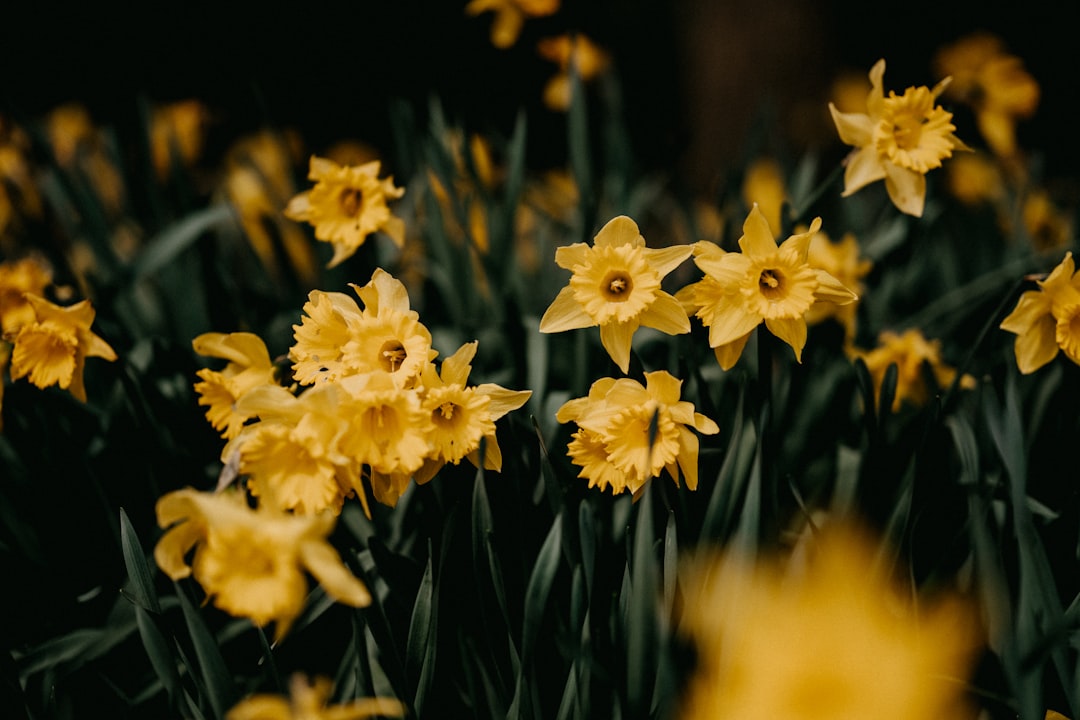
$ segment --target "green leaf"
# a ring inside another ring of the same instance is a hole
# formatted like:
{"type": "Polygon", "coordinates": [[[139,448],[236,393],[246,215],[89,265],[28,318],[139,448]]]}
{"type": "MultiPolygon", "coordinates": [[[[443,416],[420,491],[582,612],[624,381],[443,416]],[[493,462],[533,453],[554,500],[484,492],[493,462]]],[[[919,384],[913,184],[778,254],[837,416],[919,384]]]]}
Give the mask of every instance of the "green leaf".
{"type": "Polygon", "coordinates": [[[524,669],[529,667],[534,659],[534,647],[547,607],[547,603],[558,568],[561,550],[561,538],[563,518],[561,512],[555,519],[537,556],[533,571],[529,579],[524,600],[524,615],[521,657],[524,669]]]}
{"type": "Polygon", "coordinates": [[[578,524],[579,542],[581,550],[581,559],[588,596],[591,600],[593,594],[596,551],[596,525],[592,508],[588,502],[581,502],[578,509],[578,524]]]}
{"type": "Polygon", "coordinates": [[[216,718],[224,718],[225,713],[237,702],[237,693],[229,672],[214,636],[207,627],[202,617],[189,598],[185,589],[178,583],[174,583],[189,634],[194,647],[198,664],[198,674],[207,693],[207,700],[216,718]]]}
{"type": "Polygon", "coordinates": [[[171,651],[169,643],[156,625],[154,619],[144,607],[136,604],[135,611],[138,631],[152,666],[168,695],[171,705],[178,715],[188,715],[190,708],[186,706],[186,700],[176,660],[171,651]]]}
{"type": "Polygon", "coordinates": [[[653,553],[655,534],[653,527],[653,488],[654,478],[646,488],[638,504],[633,541],[633,556],[630,560],[630,593],[627,604],[626,650],[627,662],[627,705],[632,716],[644,718],[651,703],[651,692],[655,675],[656,628],[658,585],[659,576],[656,559],[653,553]]]}
{"type": "Polygon", "coordinates": [[[430,680],[430,666],[433,665],[435,648],[433,637],[436,608],[434,604],[434,588],[433,559],[429,553],[428,562],[413,608],[407,640],[406,659],[406,668],[410,679],[415,679],[415,690],[413,704],[418,714],[422,714],[424,701],[430,680]]]}
{"type": "Polygon", "coordinates": [[[170,264],[209,230],[235,221],[234,213],[230,205],[222,203],[192,213],[167,227],[148,242],[133,264],[132,273],[136,281],[144,279],[170,264]]]}
{"type": "Polygon", "coordinates": [[[137,536],[124,509],[120,508],[121,539],[123,556],[129,579],[132,584],[132,598],[139,607],[160,614],[161,608],[154,586],[149,567],[137,536]]]}

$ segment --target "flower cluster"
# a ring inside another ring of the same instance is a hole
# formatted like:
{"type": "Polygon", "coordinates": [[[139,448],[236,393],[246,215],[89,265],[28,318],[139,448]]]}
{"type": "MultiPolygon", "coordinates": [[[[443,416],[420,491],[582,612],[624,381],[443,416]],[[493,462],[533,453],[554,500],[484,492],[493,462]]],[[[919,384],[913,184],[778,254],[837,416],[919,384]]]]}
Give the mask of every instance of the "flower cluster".
{"type": "MultiPolygon", "coordinates": [[[[886,372],[891,365],[897,365],[896,389],[891,410],[897,411],[905,401],[917,405],[924,405],[931,393],[923,367],[927,365],[938,387],[947,387],[952,384],[956,376],[956,370],[943,362],[941,355],[941,344],[939,340],[927,340],[920,330],[912,328],[898,334],[891,331],[884,331],[880,334],[878,346],[868,351],[854,350],[853,354],[864,361],[874,384],[875,395],[880,394],[886,372]]],[[[965,374],[960,380],[960,386],[966,389],[974,388],[974,378],[965,374]]]]}
{"type": "Polygon", "coordinates": [[[222,371],[202,370],[196,387],[209,419],[228,441],[222,455],[226,462],[236,462],[250,492],[265,505],[299,514],[338,513],[346,497],[356,494],[366,506],[365,477],[377,501],[393,506],[411,480],[425,484],[447,463],[458,464],[463,458],[491,470],[501,470],[501,455],[495,432],[495,421],[526,403],[532,392],[508,390],[494,384],[467,384],[478,343],[467,343],[436,367],[430,333],[412,309],[404,284],[378,268],[367,285],[353,287],[363,306],[344,293],[311,291],[301,324],[294,326],[295,343],[288,353],[299,394],[278,384],[267,350],[258,337],[244,333],[202,335],[193,342],[198,352],[230,361],[222,371]]]}
{"type": "Polygon", "coordinates": [[[1072,253],[1068,251],[1062,261],[1045,279],[1038,282],[1039,289],[1026,291],[1021,296],[1016,307],[1000,324],[1000,328],[1017,335],[1015,342],[1015,356],[1020,373],[1031,373],[1052,361],[1061,350],[1074,363],[1080,364],[1080,274],[1076,273],[1072,253]]]}

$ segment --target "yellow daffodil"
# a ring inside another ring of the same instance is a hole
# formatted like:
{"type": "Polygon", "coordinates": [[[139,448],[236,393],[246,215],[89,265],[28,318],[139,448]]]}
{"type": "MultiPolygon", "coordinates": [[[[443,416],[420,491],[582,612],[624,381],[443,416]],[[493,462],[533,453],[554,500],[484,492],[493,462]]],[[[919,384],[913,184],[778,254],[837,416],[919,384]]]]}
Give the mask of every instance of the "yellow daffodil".
{"type": "Polygon", "coordinates": [[[503,49],[511,47],[517,41],[526,18],[553,15],[559,8],[560,0],[471,0],[464,9],[467,15],[474,16],[490,11],[494,12],[495,16],[491,29],[491,41],[494,46],[503,49]]]}
{"type": "Polygon", "coordinates": [[[250,509],[240,493],[204,493],[188,488],[167,494],[158,500],[156,508],[158,524],[167,529],[155,548],[154,556],[159,568],[174,581],[193,575],[216,606],[234,616],[245,617],[261,627],[275,621],[275,637],[280,641],[303,608],[308,589],[304,571],[310,572],[333,599],[355,607],[370,605],[371,597],[363,583],[350,573],[326,538],[334,527],[334,517],[327,514],[308,516],[288,515],[269,508],[250,509]],[[194,547],[195,553],[190,565],[185,558],[194,547]]]}
{"type": "Polygon", "coordinates": [[[328,159],[311,156],[308,179],[316,182],[313,188],[292,198],[285,210],[285,215],[294,220],[305,221],[313,225],[316,239],[332,243],[335,252],[328,266],[333,267],[353,255],[372,232],[383,231],[400,248],[404,242],[404,222],[392,214],[387,204],[388,200],[402,197],[405,188],[394,187],[392,178],[379,179],[380,161],[374,161],[355,167],[339,165],[328,159]]]}
{"type": "Polygon", "coordinates": [[[632,336],[641,325],[670,334],[688,333],[690,329],[689,320],[676,299],[661,289],[662,278],[690,256],[693,250],[691,246],[676,246],[659,249],[647,249],[637,226],[629,217],[619,216],[608,222],[595,237],[593,246],[580,243],[556,249],[556,264],[573,273],[568,286],[563,288],[542,317],[539,330],[545,334],[600,325],[601,344],[624,373],[628,371],[632,336]]]}
{"type": "Polygon", "coordinates": [[[738,241],[742,253],[726,252],[711,242],[698,242],[694,248],[694,262],[706,274],[702,280],[680,290],[677,296],[689,313],[693,312],[709,330],[709,342],[722,369],[730,369],[738,360],[752,331],[763,322],[769,331],[791,346],[800,362],[807,335],[806,314],[815,303],[824,301],[842,305],[856,301],[858,296],[825,270],[812,267],[807,261],[810,239],[821,227],[820,218],[815,219],[807,231],[793,235],[777,246],[765,218],[755,204],[743,225],[743,234],[738,241]]]}
{"type": "Polygon", "coordinates": [[[399,701],[391,698],[366,698],[331,706],[327,705],[332,689],[332,682],[326,678],[308,679],[299,673],[290,678],[288,698],[278,695],[260,694],[245,699],[228,711],[224,720],[364,720],[368,718],[387,716],[400,717],[406,715],[407,707],[399,701]]]}
{"type": "Polygon", "coordinates": [[[363,310],[346,294],[313,290],[303,308],[305,315],[300,325],[293,325],[295,343],[290,351],[295,377],[302,385],[339,380],[348,376],[376,372],[389,374],[401,388],[415,383],[424,367],[437,353],[431,347],[431,335],[411,309],[407,291],[402,283],[380,268],[374,272],[368,284],[362,287],[352,286],[364,304],[363,310]]]}
{"type": "Polygon", "coordinates": [[[950,162],[946,176],[948,190],[961,202],[970,206],[976,206],[985,203],[1002,201],[1005,196],[1005,187],[1000,167],[985,154],[976,152],[956,157],[950,162]]]}
{"type": "Polygon", "coordinates": [[[33,307],[24,295],[29,294],[40,296],[52,281],[52,272],[50,267],[42,260],[35,256],[29,256],[19,260],[0,263],[0,337],[8,336],[13,337],[21,326],[36,319],[33,307]]]}
{"type": "Polygon", "coordinates": [[[698,439],[688,426],[703,434],[715,434],[720,430],[715,422],[694,410],[693,403],[679,400],[682,382],[665,371],[645,373],[646,386],[630,378],[602,378],[594,383],[587,397],[570,400],[558,409],[556,416],[560,423],[573,421],[579,426],[567,451],[573,463],[582,467],[578,477],[589,479],[589,487],[611,488],[614,495],[628,490],[637,495],[647,481],[666,470],[678,485],[681,471],[688,489],[695,490],[697,486],[698,439]]]}
{"type": "Polygon", "coordinates": [[[466,457],[475,465],[480,466],[479,448],[482,438],[485,443],[484,468],[496,471],[501,471],[502,457],[495,433],[495,422],[505,414],[521,407],[531,397],[532,391],[513,391],[491,383],[469,387],[467,383],[478,342],[467,343],[442,362],[441,372],[429,363],[422,375],[422,407],[430,416],[432,429],[429,436],[429,449],[423,465],[413,476],[418,485],[425,483],[447,463],[456,464],[466,457]]]}
{"type": "Polygon", "coordinates": [[[356,491],[363,505],[367,506],[363,488],[359,481],[359,464],[340,451],[341,438],[349,430],[348,420],[342,415],[343,393],[333,384],[322,385],[296,396],[284,388],[265,383],[249,391],[237,402],[237,412],[247,417],[258,417],[259,421],[246,426],[222,451],[222,460],[228,463],[235,453],[239,453],[239,472],[247,477],[247,488],[261,503],[279,510],[308,515],[327,511],[338,514],[346,496],[356,491]]]}
{"type": "Polygon", "coordinates": [[[183,167],[191,167],[200,157],[205,142],[209,113],[205,105],[197,100],[185,100],[167,104],[156,108],[152,112],[149,129],[149,142],[153,167],[159,180],[166,180],[175,164],[183,167]]]}
{"type": "Polygon", "coordinates": [[[537,49],[541,57],[558,64],[559,72],[547,82],[543,92],[543,99],[546,106],[553,110],[566,112],[570,108],[572,91],[571,76],[571,66],[582,83],[593,80],[607,69],[611,61],[610,55],[585,35],[577,34],[545,38],[539,41],[537,49]]]}
{"type": "Polygon", "coordinates": [[[1039,289],[1023,292],[1015,309],[1000,324],[1001,329],[1017,334],[1015,345],[1015,356],[1020,373],[1028,374],[1051,362],[1061,349],[1074,362],[1080,364],[1080,274],[1076,274],[1072,253],[1068,252],[1060,264],[1043,280],[1038,282],[1039,289]]]}
{"type": "Polygon", "coordinates": [[[236,212],[244,232],[258,259],[272,277],[278,279],[282,276],[281,259],[286,260],[303,285],[314,285],[316,270],[310,240],[297,225],[284,219],[282,207],[295,192],[292,174],[294,147],[299,141],[295,134],[263,131],[242,140],[231,147],[227,155],[223,193],[236,212]],[[284,258],[279,258],[278,244],[284,252],[284,258]]]}
{"type": "Polygon", "coordinates": [[[1032,245],[1038,252],[1043,252],[1063,249],[1071,243],[1073,235],[1073,224],[1070,215],[1058,208],[1045,189],[1037,188],[1030,191],[1024,198],[1021,214],[1024,227],[1032,245]]]}
{"type": "Polygon", "coordinates": [[[843,196],[847,197],[873,182],[884,179],[888,194],[894,205],[904,213],[915,216],[922,216],[926,193],[925,174],[938,166],[955,151],[968,149],[953,133],[952,114],[934,103],[948,85],[949,79],[944,80],[932,89],[925,87],[909,87],[900,97],[892,90],[886,98],[883,89],[884,60],[879,60],[868,73],[873,87],[867,96],[867,113],[842,113],[830,102],[830,109],[840,137],[843,142],[856,148],[847,158],[843,196]]]}
{"type": "MultiPolygon", "coordinates": [[[[846,233],[839,243],[833,243],[824,232],[819,231],[811,237],[807,258],[808,264],[812,267],[823,270],[833,277],[842,285],[861,295],[865,290],[862,280],[872,269],[873,263],[869,260],[861,258],[858,243],[852,233],[846,233]]],[[[828,302],[816,302],[810,307],[805,316],[808,325],[814,325],[832,317],[844,327],[845,343],[850,344],[855,340],[858,300],[844,304],[839,304],[828,302]]]]}
{"type": "Polygon", "coordinates": [[[254,388],[275,382],[274,367],[264,343],[256,334],[238,332],[229,334],[217,333],[207,333],[200,335],[193,340],[194,351],[200,355],[224,359],[230,361],[222,371],[200,369],[197,374],[201,381],[195,384],[194,389],[199,395],[198,404],[207,406],[206,417],[225,439],[235,438],[249,417],[239,412],[235,406],[241,397],[254,388]]]}
{"type": "Polygon", "coordinates": [[[877,544],[857,529],[828,527],[808,540],[804,551],[787,562],[769,559],[756,562],[732,553],[719,558],[701,558],[682,567],[685,602],[681,628],[694,641],[699,664],[686,689],[677,718],[706,718],[838,720],[852,718],[903,720],[919,718],[975,718],[966,694],[965,678],[970,674],[978,645],[974,610],[954,596],[920,600],[918,605],[880,569],[877,544]]]}
{"type": "Polygon", "coordinates": [[[100,357],[111,362],[117,358],[115,352],[105,341],[90,330],[96,313],[87,299],[68,307],[60,307],[34,294],[26,294],[26,298],[35,313],[35,320],[22,325],[15,336],[11,365],[11,378],[18,379],[28,375],[31,383],[40,388],[56,385],[67,390],[80,401],[86,402],[83,374],[86,357],[100,357]]]}
{"type": "Polygon", "coordinates": [[[949,95],[969,104],[975,112],[977,125],[990,148],[1000,157],[1013,157],[1017,151],[1015,126],[1016,120],[1032,116],[1037,108],[1040,92],[1038,84],[1023,66],[1021,59],[1006,53],[1001,39],[987,33],[977,33],[963,38],[940,50],[935,59],[936,68],[942,75],[951,75],[954,81],[947,91],[949,95]]]}
{"type": "MultiPolygon", "coordinates": [[[[886,371],[891,364],[896,364],[898,370],[896,390],[892,410],[897,411],[905,400],[917,406],[925,404],[929,391],[923,370],[924,363],[928,363],[938,386],[945,389],[955,380],[956,370],[944,363],[941,357],[941,344],[939,340],[927,340],[921,331],[913,328],[900,333],[885,331],[880,334],[877,348],[867,351],[858,350],[854,353],[863,359],[874,382],[875,395],[879,394],[886,371]]],[[[968,389],[974,387],[975,379],[965,374],[961,379],[961,387],[968,389]]]]}

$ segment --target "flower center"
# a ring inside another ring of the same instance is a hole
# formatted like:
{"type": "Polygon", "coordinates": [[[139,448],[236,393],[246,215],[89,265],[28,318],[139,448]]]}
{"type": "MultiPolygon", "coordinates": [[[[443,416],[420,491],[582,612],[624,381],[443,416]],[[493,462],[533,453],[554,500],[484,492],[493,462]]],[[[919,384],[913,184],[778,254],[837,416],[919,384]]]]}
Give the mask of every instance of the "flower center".
{"type": "Polygon", "coordinates": [[[612,302],[623,302],[629,299],[633,286],[633,281],[629,274],[622,270],[609,272],[604,278],[601,284],[600,291],[605,300],[612,302]]]}
{"type": "Polygon", "coordinates": [[[760,274],[758,282],[760,292],[769,300],[775,300],[784,296],[786,292],[785,281],[785,275],[778,269],[765,269],[760,274]]]}
{"type": "Polygon", "coordinates": [[[379,351],[378,360],[382,368],[389,373],[394,373],[399,369],[407,357],[407,352],[401,342],[395,339],[384,342],[379,351]]]}
{"type": "Polygon", "coordinates": [[[346,188],[341,193],[339,197],[339,202],[342,212],[348,217],[356,217],[361,207],[363,195],[361,190],[353,188],[346,188]]]}
{"type": "Polygon", "coordinates": [[[440,411],[442,419],[449,420],[453,418],[456,405],[451,402],[446,402],[439,406],[438,410],[440,411]]]}
{"type": "Polygon", "coordinates": [[[925,117],[909,111],[900,113],[893,119],[893,135],[896,146],[902,150],[911,150],[919,147],[923,127],[929,120],[925,117]]]}

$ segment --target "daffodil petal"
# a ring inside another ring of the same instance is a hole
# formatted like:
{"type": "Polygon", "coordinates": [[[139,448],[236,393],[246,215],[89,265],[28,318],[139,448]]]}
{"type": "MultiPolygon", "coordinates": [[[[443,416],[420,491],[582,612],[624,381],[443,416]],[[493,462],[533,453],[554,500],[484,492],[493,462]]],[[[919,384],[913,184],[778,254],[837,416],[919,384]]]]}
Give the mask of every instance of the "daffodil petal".
{"type": "Polygon", "coordinates": [[[717,360],[722,369],[726,371],[731,369],[736,364],[740,357],[750,336],[749,332],[739,338],[729,343],[714,347],[714,353],[717,360]]]}
{"type": "Polygon", "coordinates": [[[676,268],[693,254],[693,248],[688,245],[683,245],[657,249],[644,249],[644,254],[649,266],[662,278],[676,268]]]}
{"type": "Polygon", "coordinates": [[[709,345],[715,348],[734,341],[746,335],[761,323],[763,318],[759,315],[750,313],[736,304],[722,311],[717,312],[712,323],[709,328],[709,345]]]}
{"type": "Polygon", "coordinates": [[[532,394],[532,390],[516,391],[507,389],[495,384],[485,383],[475,387],[476,392],[487,396],[489,400],[487,411],[492,421],[496,420],[508,413],[521,407],[528,401],[532,394]]]}
{"type": "Polygon", "coordinates": [[[302,563],[323,587],[328,595],[345,604],[355,607],[364,607],[371,604],[371,596],[366,586],[346,568],[336,550],[323,539],[311,540],[301,543],[299,553],[302,563]]]}
{"type": "Polygon", "coordinates": [[[766,327],[775,335],[791,346],[795,353],[797,361],[801,362],[801,354],[807,338],[807,325],[803,317],[796,318],[774,318],[765,320],[766,327]]]}
{"type": "Polygon", "coordinates": [[[541,319],[539,330],[543,333],[552,333],[581,328],[590,327],[596,324],[574,297],[574,292],[570,286],[566,286],[560,292],[546,311],[541,319]]]}
{"type": "Polygon", "coordinates": [[[922,173],[895,165],[891,163],[885,163],[885,186],[890,198],[896,207],[906,214],[921,218],[923,212],[926,192],[926,182],[925,177],[922,173]]]}
{"type": "Polygon", "coordinates": [[[818,281],[818,287],[814,292],[815,300],[829,302],[839,305],[846,305],[858,300],[858,295],[845,286],[831,274],[824,270],[816,269],[818,281]]]}
{"type": "Polygon", "coordinates": [[[841,141],[850,146],[861,147],[868,145],[872,137],[873,123],[870,117],[864,113],[842,113],[831,102],[829,108],[841,141]]]}
{"type": "Polygon", "coordinates": [[[689,319],[682,306],[675,297],[660,291],[653,302],[640,317],[640,324],[671,335],[688,333],[690,329],[689,319]]]}
{"type": "Polygon", "coordinates": [[[632,247],[643,247],[645,242],[636,223],[630,218],[626,216],[617,216],[607,222],[594,238],[594,247],[630,245],[632,247]]]}
{"type": "Polygon", "coordinates": [[[739,246],[743,253],[751,258],[764,257],[776,252],[778,248],[767,220],[755,202],[743,225],[743,235],[739,240],[739,246]]]}
{"type": "Polygon", "coordinates": [[[628,372],[631,346],[633,334],[640,325],[636,320],[626,322],[612,322],[600,326],[600,333],[601,343],[611,358],[624,373],[628,372]]]}
{"type": "Polygon", "coordinates": [[[1018,368],[1022,374],[1029,374],[1052,361],[1059,351],[1059,347],[1056,337],[1056,322],[1052,315],[1045,315],[1029,327],[1026,332],[1017,336],[1014,347],[1018,368]]]}
{"type": "Polygon", "coordinates": [[[845,172],[845,184],[842,196],[846,197],[851,195],[864,187],[885,177],[885,167],[873,146],[865,146],[860,149],[851,153],[848,157],[845,172]]]}
{"type": "Polygon", "coordinates": [[[157,565],[170,579],[176,580],[190,576],[192,569],[185,560],[185,556],[203,536],[203,530],[198,523],[188,520],[170,529],[163,534],[154,549],[154,558],[157,565]]]}

